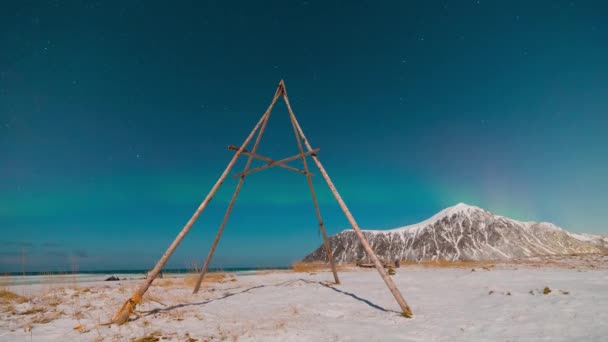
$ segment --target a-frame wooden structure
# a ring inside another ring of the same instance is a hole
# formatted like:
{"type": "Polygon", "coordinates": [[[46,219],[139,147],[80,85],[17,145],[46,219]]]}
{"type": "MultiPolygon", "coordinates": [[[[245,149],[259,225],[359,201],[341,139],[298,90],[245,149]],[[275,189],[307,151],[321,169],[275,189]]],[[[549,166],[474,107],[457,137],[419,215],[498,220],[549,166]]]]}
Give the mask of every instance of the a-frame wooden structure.
{"type": "Polygon", "coordinates": [[[369,257],[401,308],[403,316],[412,317],[412,311],[379,260],[369,244],[316,154],[320,149],[313,149],[304,134],[292,110],[283,80],[281,80],[270,105],[251,132],[240,147],[230,145],[228,149],[237,151],[209,193],[152,270],[148,273],[147,278],[132,297],[128,299],[111,321],[116,324],[123,324],[127,322],[130,315],[141,301],[142,297],[200,215],[224,181],[240,156],[244,155],[248,157],[244,170],[235,175],[239,180],[220,226],[194,289],[193,293],[197,293],[203,278],[208,269],[209,265],[246,175],[276,166],[300,173],[305,175],[310,189],[326,251],[336,284],[340,284],[319,208],[306,158],[310,156],[316,165],[361,242],[369,257]],[[274,105],[281,95],[287,107],[299,151],[298,155],[276,161],[256,153],[260,141],[274,105]],[[286,165],[286,162],[301,159],[303,164],[303,170],[286,165]],[[264,165],[254,168],[250,168],[253,158],[265,161],[264,165]],[[246,149],[256,132],[258,132],[254,145],[250,151],[246,149]]]}

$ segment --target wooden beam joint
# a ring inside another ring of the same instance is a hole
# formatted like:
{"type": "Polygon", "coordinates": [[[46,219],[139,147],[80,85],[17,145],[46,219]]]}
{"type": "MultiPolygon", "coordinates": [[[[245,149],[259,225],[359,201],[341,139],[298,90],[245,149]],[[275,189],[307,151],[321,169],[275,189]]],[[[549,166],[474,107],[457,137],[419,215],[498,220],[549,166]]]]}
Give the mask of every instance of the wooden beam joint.
{"type": "MultiPolygon", "coordinates": [[[[266,157],[267,164],[238,173],[232,176],[234,178],[238,178],[253,173],[258,172],[271,167],[277,166],[285,168],[285,166],[289,169],[293,171],[298,170],[297,172],[305,174],[310,174],[304,170],[301,170],[290,167],[292,166],[285,165],[286,163],[297,159],[311,155],[317,155],[315,154],[321,150],[318,148],[305,153],[303,155],[299,154],[276,161],[266,157]]],[[[242,154],[252,154],[249,152],[245,153],[243,150],[242,154]]],[[[231,149],[232,144],[229,148],[231,149]]]]}

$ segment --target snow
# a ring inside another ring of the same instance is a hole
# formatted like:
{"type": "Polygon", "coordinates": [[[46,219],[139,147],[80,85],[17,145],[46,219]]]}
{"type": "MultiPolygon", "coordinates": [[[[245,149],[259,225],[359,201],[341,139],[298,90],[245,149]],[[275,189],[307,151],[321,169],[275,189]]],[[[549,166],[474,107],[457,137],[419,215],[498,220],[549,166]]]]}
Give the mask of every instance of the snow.
{"type": "Polygon", "coordinates": [[[406,231],[415,232],[426,227],[431,225],[445,217],[449,217],[455,214],[465,212],[478,211],[485,211],[478,207],[465,204],[466,203],[459,203],[455,205],[442,210],[428,219],[421,222],[415,224],[392,229],[388,230],[365,230],[366,232],[375,233],[394,233],[406,231]]]}
{"type": "MultiPolygon", "coordinates": [[[[33,315],[12,314],[0,309],[0,341],[128,340],[155,333],[164,340],[183,341],[190,337],[200,340],[277,341],[506,341],[603,341],[608,334],[608,257],[597,257],[593,260],[579,259],[562,263],[563,267],[520,264],[498,265],[493,268],[439,268],[416,266],[399,268],[393,278],[415,313],[410,320],[398,315],[399,307],[375,270],[340,271],[341,285],[332,285],[330,272],[296,273],[288,271],[236,276],[236,281],[208,284],[198,295],[192,295],[190,286],[181,285],[176,277],[173,286],[152,286],[149,291],[159,303],[148,301],[138,307],[141,316],[123,326],[97,326],[110,318],[141,280],[114,282],[89,282],[85,284],[18,285],[9,287],[13,292],[33,295],[32,302],[39,303],[44,292],[59,296],[63,302],[56,307],[62,313],[58,319],[46,324],[32,324],[33,315]],[[549,295],[541,294],[546,285],[553,291],[549,295]],[[86,326],[81,331],[73,330],[78,325],[86,326]]],[[[30,303],[14,305],[18,312],[27,309],[30,303]]]]}
{"type": "MultiPolygon", "coordinates": [[[[373,234],[392,234],[396,233],[403,234],[413,234],[414,239],[425,229],[430,227],[437,222],[450,217],[455,214],[464,215],[470,215],[476,212],[489,214],[497,220],[503,220],[507,223],[513,223],[518,225],[533,234],[535,230],[542,229],[549,231],[562,232],[582,242],[602,245],[603,244],[608,244],[608,237],[597,235],[571,233],[552,223],[548,222],[522,221],[512,219],[491,213],[481,208],[463,203],[462,202],[442,210],[428,219],[418,223],[393,229],[379,230],[362,230],[373,234]]],[[[544,248],[542,242],[538,241],[537,247],[544,248]]],[[[347,229],[342,232],[352,231],[352,229],[347,229]]],[[[549,254],[553,253],[545,249],[549,254]]]]}
{"type": "Polygon", "coordinates": [[[586,242],[591,242],[600,237],[598,236],[586,234],[583,234],[569,233],[569,235],[581,241],[586,242]]]}
{"type": "Polygon", "coordinates": [[[593,243],[597,243],[601,244],[602,242],[604,243],[608,243],[608,237],[602,235],[584,234],[580,234],[572,233],[568,232],[569,235],[580,241],[584,242],[593,243]]]}
{"type": "MultiPolygon", "coordinates": [[[[380,259],[388,261],[398,258],[404,260],[482,260],[505,259],[538,255],[602,253],[608,250],[608,237],[572,234],[553,224],[544,222],[525,222],[509,219],[489,212],[477,207],[460,203],[452,207],[443,210],[425,221],[412,225],[389,230],[364,230],[368,241],[380,259]]],[[[329,238],[335,258],[339,262],[361,262],[365,255],[353,230],[346,230],[329,238]]],[[[308,261],[326,261],[326,254],[322,245],[304,259],[308,261]]]]}

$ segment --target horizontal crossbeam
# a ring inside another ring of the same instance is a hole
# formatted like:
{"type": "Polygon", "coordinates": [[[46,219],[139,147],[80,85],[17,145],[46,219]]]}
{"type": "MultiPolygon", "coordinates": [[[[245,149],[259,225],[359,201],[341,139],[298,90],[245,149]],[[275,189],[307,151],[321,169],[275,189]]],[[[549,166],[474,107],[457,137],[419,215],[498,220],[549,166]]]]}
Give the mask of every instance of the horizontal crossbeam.
{"type": "Polygon", "coordinates": [[[279,166],[291,161],[310,155],[314,155],[320,151],[318,148],[305,153],[303,155],[299,154],[276,161],[270,162],[267,164],[260,166],[256,168],[250,169],[245,172],[237,173],[232,177],[236,178],[247,175],[252,173],[261,171],[268,168],[275,166],[279,166]]]}
{"type": "MultiPolygon", "coordinates": [[[[246,148],[242,152],[243,155],[249,156],[266,162],[271,163],[275,162],[273,159],[254,153],[249,152],[246,148]]],[[[303,170],[283,164],[282,164],[281,164],[275,166],[278,166],[292,171],[306,175],[308,173],[304,170],[303,170]]],[[[229,145],[228,148],[230,150],[237,151],[239,150],[239,146],[233,145],[229,145]]],[[[313,174],[308,172],[311,176],[315,174],[313,174]]]]}

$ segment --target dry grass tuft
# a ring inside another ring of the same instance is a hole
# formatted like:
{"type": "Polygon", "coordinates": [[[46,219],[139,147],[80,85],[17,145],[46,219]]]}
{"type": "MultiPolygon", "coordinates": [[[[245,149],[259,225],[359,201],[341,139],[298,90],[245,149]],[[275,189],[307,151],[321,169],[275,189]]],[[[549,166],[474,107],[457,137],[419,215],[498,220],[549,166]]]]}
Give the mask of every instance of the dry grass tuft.
{"type": "Polygon", "coordinates": [[[2,308],[1,312],[5,312],[10,314],[12,315],[16,315],[18,313],[14,305],[13,305],[10,304],[3,307],[2,308]]]}
{"type": "Polygon", "coordinates": [[[183,321],[185,316],[184,314],[184,310],[176,309],[172,310],[169,313],[170,316],[177,321],[183,321]]]}
{"type": "Polygon", "coordinates": [[[298,261],[300,262],[294,262],[291,267],[294,272],[303,272],[307,273],[323,271],[328,271],[331,269],[329,264],[316,262],[304,262],[298,261]]]}
{"type": "Polygon", "coordinates": [[[439,267],[446,268],[476,268],[474,267],[482,268],[488,270],[496,265],[498,263],[495,261],[449,261],[445,260],[425,261],[416,262],[418,261],[405,260],[400,262],[400,266],[404,267],[411,266],[439,267]]]}
{"type": "Polygon", "coordinates": [[[60,292],[58,291],[49,291],[40,295],[40,299],[46,304],[52,307],[56,307],[60,305],[60,304],[64,304],[64,297],[60,296],[60,292]]]}
{"type": "Polygon", "coordinates": [[[189,332],[186,332],[185,335],[186,339],[187,338],[186,342],[197,342],[198,340],[191,337],[189,332]]]}
{"type": "Polygon", "coordinates": [[[44,315],[36,317],[30,322],[33,324],[44,324],[49,323],[59,318],[62,314],[61,312],[56,312],[56,313],[48,315],[44,315]]]}
{"type": "MultiPolygon", "coordinates": [[[[193,275],[188,275],[182,278],[160,279],[154,282],[154,286],[165,287],[171,287],[175,286],[179,287],[184,286],[189,287],[193,287],[196,283],[198,279],[199,275],[197,274],[191,274],[193,275]]],[[[213,272],[205,274],[202,284],[219,283],[233,282],[237,280],[232,274],[221,272],[213,272]]]]}
{"type": "MultiPolygon", "coordinates": [[[[184,285],[189,287],[193,287],[196,283],[198,279],[198,275],[194,275],[192,276],[186,276],[183,280],[184,285]]],[[[203,280],[203,282],[207,281],[207,279],[208,275],[206,275],[203,280]]]]}
{"type": "Polygon", "coordinates": [[[166,304],[164,304],[164,298],[158,294],[152,291],[149,291],[144,295],[143,300],[145,301],[149,301],[161,304],[166,306],[166,304]]]}
{"type": "Polygon", "coordinates": [[[81,331],[86,329],[86,325],[85,324],[81,324],[79,325],[74,327],[73,330],[81,331]]]}
{"type": "MultiPolygon", "coordinates": [[[[208,283],[224,283],[234,281],[237,279],[231,274],[222,272],[213,272],[211,273],[206,273],[203,279],[203,284],[208,283]]],[[[198,279],[199,275],[198,274],[190,276],[186,276],[183,280],[183,284],[190,287],[195,285],[198,279]]]]}
{"type": "Polygon", "coordinates": [[[47,311],[45,308],[39,307],[33,307],[25,311],[18,313],[21,315],[31,315],[39,313],[43,313],[47,311]]]}
{"type": "MultiPolygon", "coordinates": [[[[261,274],[273,273],[288,272],[292,271],[295,272],[309,273],[324,272],[331,272],[331,266],[329,263],[321,262],[310,262],[298,261],[293,263],[290,270],[277,270],[259,271],[256,273],[261,274]]],[[[335,266],[337,272],[348,272],[366,270],[355,263],[343,263],[336,263],[335,266]]]]}
{"type": "Polygon", "coordinates": [[[160,340],[161,339],[154,334],[151,334],[131,340],[134,342],[156,342],[160,340]]]}
{"type": "Polygon", "coordinates": [[[161,340],[159,339],[164,339],[166,338],[162,337],[162,332],[158,330],[157,330],[138,338],[134,338],[130,341],[137,342],[155,342],[161,340]]]}
{"type": "Polygon", "coordinates": [[[7,303],[11,302],[18,303],[23,303],[29,301],[26,297],[19,295],[11,291],[4,289],[0,289],[0,303],[7,303]]]}
{"type": "Polygon", "coordinates": [[[162,279],[155,282],[154,285],[164,287],[168,287],[176,285],[175,282],[171,279],[162,279]]]}

